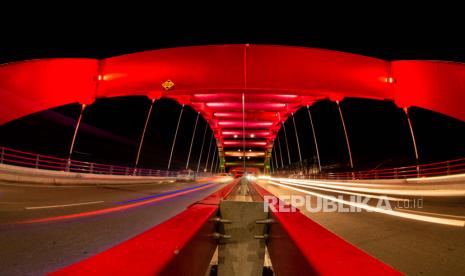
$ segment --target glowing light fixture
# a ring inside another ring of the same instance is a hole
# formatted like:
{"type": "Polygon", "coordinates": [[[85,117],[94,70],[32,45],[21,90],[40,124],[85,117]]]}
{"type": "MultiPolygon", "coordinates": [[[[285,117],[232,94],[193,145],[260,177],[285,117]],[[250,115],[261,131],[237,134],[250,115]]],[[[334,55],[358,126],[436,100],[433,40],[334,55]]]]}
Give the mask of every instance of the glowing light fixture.
{"type": "Polygon", "coordinates": [[[395,79],[392,77],[387,77],[386,80],[386,82],[391,84],[395,82],[395,79]]]}

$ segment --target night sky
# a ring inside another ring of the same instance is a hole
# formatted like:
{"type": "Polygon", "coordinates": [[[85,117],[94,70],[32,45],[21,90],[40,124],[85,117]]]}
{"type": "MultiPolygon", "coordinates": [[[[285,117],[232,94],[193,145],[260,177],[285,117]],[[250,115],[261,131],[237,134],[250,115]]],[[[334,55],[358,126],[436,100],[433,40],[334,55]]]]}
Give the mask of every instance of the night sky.
{"type": "MultiPolygon", "coordinates": [[[[461,19],[454,17],[438,22],[437,18],[426,15],[420,20],[412,19],[396,27],[392,23],[394,17],[373,17],[359,22],[341,21],[333,26],[327,23],[331,19],[313,21],[297,14],[297,22],[287,22],[284,17],[274,17],[250,22],[244,17],[221,18],[221,16],[187,18],[182,24],[169,24],[170,20],[176,20],[176,14],[165,17],[153,16],[149,18],[130,20],[117,15],[104,21],[85,22],[85,16],[73,17],[64,15],[47,23],[39,21],[13,27],[3,23],[1,28],[0,63],[29,59],[57,57],[78,57],[101,58],[139,51],[179,46],[236,43],[292,45],[330,49],[366,55],[388,60],[411,59],[444,60],[465,62],[465,46],[461,19]]],[[[405,114],[391,102],[354,99],[345,99],[341,105],[346,121],[356,169],[367,169],[411,164],[415,163],[413,150],[405,114]]],[[[80,160],[127,165],[133,165],[146,114],[151,103],[146,97],[126,97],[124,98],[99,99],[85,111],[82,128],[79,132],[73,157],[80,160]]],[[[0,145],[35,152],[66,157],[73,132],[73,126],[79,113],[79,105],[73,104],[34,114],[0,126],[0,145]]],[[[424,163],[461,157],[465,157],[465,123],[424,109],[414,108],[410,110],[419,148],[420,162],[424,163]]],[[[140,163],[141,167],[165,169],[167,163],[178,116],[181,106],[174,101],[163,99],[156,102],[147,133],[140,163]]],[[[312,109],[323,165],[347,164],[348,156],[339,116],[335,102],[323,101],[315,104],[312,109]]],[[[181,125],[178,142],[175,149],[173,169],[184,168],[195,119],[196,113],[188,107],[181,125]]],[[[295,114],[300,137],[303,159],[312,158],[315,153],[307,112],[304,108],[295,114]]],[[[196,167],[199,156],[202,137],[206,126],[202,118],[198,125],[192,159],[196,167]]],[[[297,161],[298,157],[292,121],[286,122],[292,161],[297,161]]],[[[206,146],[212,132],[208,128],[206,146]]],[[[280,139],[285,141],[281,130],[280,139]]]]}

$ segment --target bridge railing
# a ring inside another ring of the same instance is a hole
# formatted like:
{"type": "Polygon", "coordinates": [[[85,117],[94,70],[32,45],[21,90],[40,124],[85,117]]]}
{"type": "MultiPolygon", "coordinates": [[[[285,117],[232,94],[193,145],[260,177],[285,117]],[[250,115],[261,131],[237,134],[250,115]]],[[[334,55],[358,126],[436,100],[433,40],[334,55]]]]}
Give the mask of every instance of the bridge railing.
{"type": "Polygon", "coordinates": [[[175,177],[179,173],[176,171],[171,171],[123,166],[104,164],[60,158],[47,155],[32,153],[4,147],[0,147],[0,164],[5,164],[33,168],[50,170],[68,172],[97,174],[114,175],[150,176],[159,177],[175,177]]]}
{"type": "Polygon", "coordinates": [[[289,171],[282,171],[275,173],[278,175],[285,175],[294,178],[307,178],[330,179],[393,179],[416,178],[437,176],[441,176],[465,173],[465,158],[460,158],[458,159],[417,165],[389,168],[355,171],[333,172],[324,172],[318,173],[315,169],[301,168],[298,166],[294,166],[293,170],[289,171]]]}

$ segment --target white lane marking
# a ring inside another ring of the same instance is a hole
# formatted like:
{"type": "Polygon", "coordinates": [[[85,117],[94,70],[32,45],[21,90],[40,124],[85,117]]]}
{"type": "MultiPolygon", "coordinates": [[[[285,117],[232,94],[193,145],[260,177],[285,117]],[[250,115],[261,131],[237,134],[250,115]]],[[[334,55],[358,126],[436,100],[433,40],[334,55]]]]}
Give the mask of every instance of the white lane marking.
{"type": "Polygon", "coordinates": [[[429,215],[454,218],[463,219],[465,219],[465,216],[451,215],[438,213],[428,212],[414,210],[399,208],[394,208],[397,210],[401,212],[404,212],[415,213],[429,215]]]}
{"type": "Polygon", "coordinates": [[[92,202],[75,203],[69,204],[58,205],[44,206],[26,207],[24,208],[28,210],[42,209],[57,208],[73,206],[86,205],[102,203],[105,201],[94,201],[92,202]]]}

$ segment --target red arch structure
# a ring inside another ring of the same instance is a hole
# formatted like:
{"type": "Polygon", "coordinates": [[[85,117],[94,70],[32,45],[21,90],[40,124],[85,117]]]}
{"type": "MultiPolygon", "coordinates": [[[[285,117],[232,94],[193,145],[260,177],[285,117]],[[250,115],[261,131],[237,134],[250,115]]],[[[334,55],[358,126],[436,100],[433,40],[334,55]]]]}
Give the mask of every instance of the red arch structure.
{"type": "MultiPolygon", "coordinates": [[[[283,121],[299,108],[322,99],[340,100],[346,97],[392,100],[400,107],[417,106],[445,114],[465,121],[465,64],[440,61],[387,61],[359,55],[328,50],[285,46],[251,45],[246,44],[184,47],[143,52],[107,58],[102,60],[65,58],[33,60],[0,65],[0,124],[10,121],[35,112],[75,102],[89,104],[98,98],[137,95],[146,95],[150,98],[166,97],[191,106],[203,115],[214,131],[221,157],[243,155],[236,150],[242,148],[242,138],[246,136],[246,147],[256,149],[245,154],[252,157],[269,157],[273,140],[283,121]],[[245,123],[242,122],[242,94],[245,98],[245,123]]],[[[249,165],[264,165],[252,161],[249,165]]]]}

